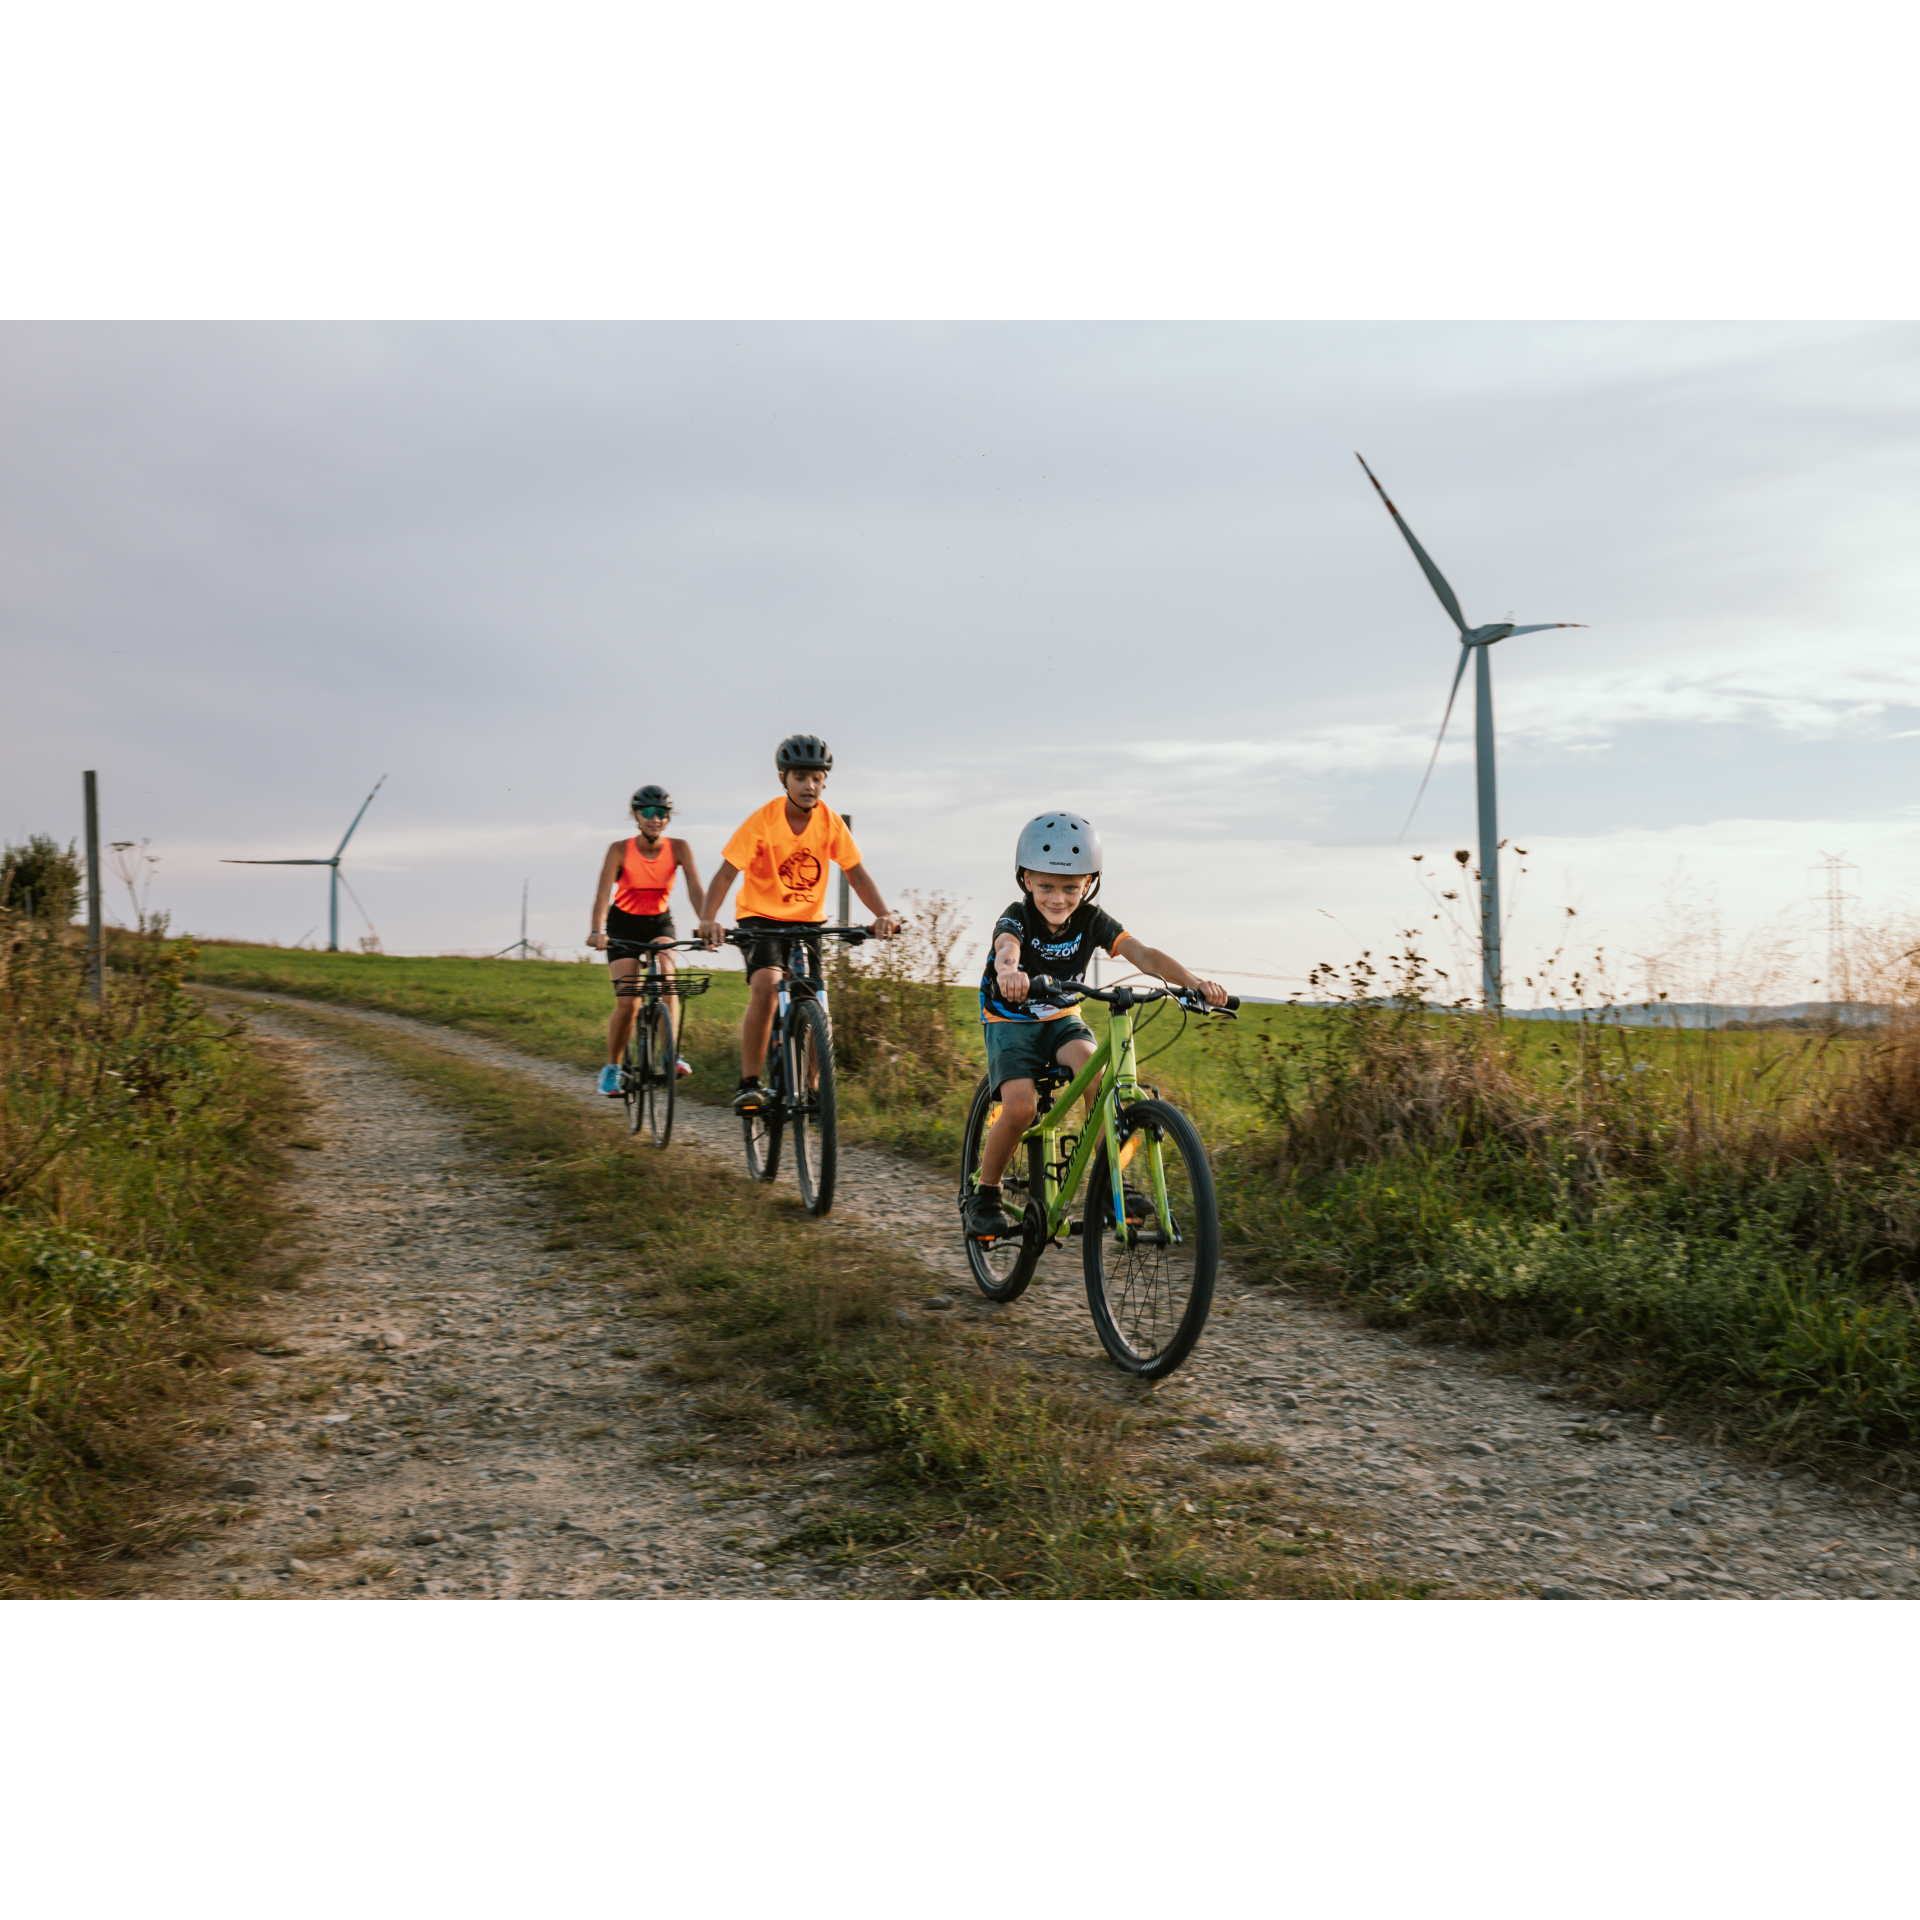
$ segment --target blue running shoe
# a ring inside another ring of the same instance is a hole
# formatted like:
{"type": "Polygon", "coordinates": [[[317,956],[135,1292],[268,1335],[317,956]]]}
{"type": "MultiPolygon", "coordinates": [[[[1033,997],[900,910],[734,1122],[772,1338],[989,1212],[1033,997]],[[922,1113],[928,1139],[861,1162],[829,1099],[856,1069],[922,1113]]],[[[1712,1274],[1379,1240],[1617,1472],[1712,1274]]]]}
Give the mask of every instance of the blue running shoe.
{"type": "Polygon", "coordinates": [[[617,1098],[621,1096],[621,1068],[616,1064],[608,1064],[601,1069],[598,1082],[598,1090],[604,1095],[617,1098]]]}

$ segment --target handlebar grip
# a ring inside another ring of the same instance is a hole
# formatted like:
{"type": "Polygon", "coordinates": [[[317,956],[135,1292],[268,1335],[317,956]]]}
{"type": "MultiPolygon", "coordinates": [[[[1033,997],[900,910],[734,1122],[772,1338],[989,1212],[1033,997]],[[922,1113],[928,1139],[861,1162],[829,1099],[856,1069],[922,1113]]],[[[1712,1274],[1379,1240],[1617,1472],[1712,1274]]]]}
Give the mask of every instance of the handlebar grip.
{"type": "Polygon", "coordinates": [[[1224,1011],[1237,1011],[1241,1005],[1241,999],[1237,996],[1228,996],[1224,1004],[1224,1011]]]}

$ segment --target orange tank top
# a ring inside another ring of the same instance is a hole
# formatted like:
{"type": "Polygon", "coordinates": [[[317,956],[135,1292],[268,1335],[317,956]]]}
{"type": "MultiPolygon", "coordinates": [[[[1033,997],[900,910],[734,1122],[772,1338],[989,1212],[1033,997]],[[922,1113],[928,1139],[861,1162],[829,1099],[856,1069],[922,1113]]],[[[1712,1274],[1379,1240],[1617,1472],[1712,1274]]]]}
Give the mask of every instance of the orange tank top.
{"type": "Polygon", "coordinates": [[[656,916],[667,911],[676,869],[676,864],[670,840],[664,835],[657,844],[657,851],[649,856],[639,835],[629,841],[612,902],[618,910],[636,916],[656,916]]]}

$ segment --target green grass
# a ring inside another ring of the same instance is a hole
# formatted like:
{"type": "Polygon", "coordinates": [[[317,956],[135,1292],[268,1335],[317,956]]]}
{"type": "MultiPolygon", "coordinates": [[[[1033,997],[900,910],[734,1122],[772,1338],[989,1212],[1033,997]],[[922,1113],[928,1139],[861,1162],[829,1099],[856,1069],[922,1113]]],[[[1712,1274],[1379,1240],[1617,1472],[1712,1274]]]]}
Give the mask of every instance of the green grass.
{"type": "Polygon", "coordinates": [[[701,1432],[680,1449],[744,1478],[781,1474],[837,1454],[857,1464],[862,1487],[809,1518],[774,1554],[877,1568],[891,1591],[961,1597],[994,1594],[1047,1598],[1414,1597],[1425,1588],[1371,1577],[1332,1514],[1287,1492],[1281,1479],[1170,1468],[1151,1443],[1162,1416],[1152,1396],[1116,1379],[1104,1397],[1055,1391],[989,1330],[916,1311],[937,1279],[886,1240],[812,1223],[792,1200],[693,1153],[654,1154],[567,1098],[414,1039],[318,1015],[299,1015],[395,1068],[466,1113],[478,1139],[558,1210],[583,1247],[613,1255],[635,1313],[667,1316],[680,1331],[671,1371],[700,1394],[701,1432]]]}

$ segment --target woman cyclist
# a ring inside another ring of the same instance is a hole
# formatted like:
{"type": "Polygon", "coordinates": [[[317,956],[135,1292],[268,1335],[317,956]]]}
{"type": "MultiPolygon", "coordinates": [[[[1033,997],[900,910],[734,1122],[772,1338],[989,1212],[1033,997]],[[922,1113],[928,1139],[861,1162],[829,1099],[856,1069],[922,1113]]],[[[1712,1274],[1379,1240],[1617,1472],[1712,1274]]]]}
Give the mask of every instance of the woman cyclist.
{"type": "MultiPolygon", "coordinates": [[[[669,906],[675,871],[684,873],[691,903],[697,918],[704,892],[688,842],[664,836],[673,809],[670,795],[659,785],[647,784],[632,794],[631,807],[638,833],[609,845],[595,889],[588,946],[608,952],[615,1000],[608,1027],[608,1063],[599,1073],[598,1090],[612,1098],[621,1097],[620,1063],[637,1011],[642,956],[650,946],[670,944],[676,937],[669,906]]],[[[678,1076],[691,1074],[691,1066],[677,1055],[679,1009],[676,996],[666,1000],[678,1076]]],[[[671,953],[660,955],[661,968],[670,974],[675,968],[671,953]]]]}

